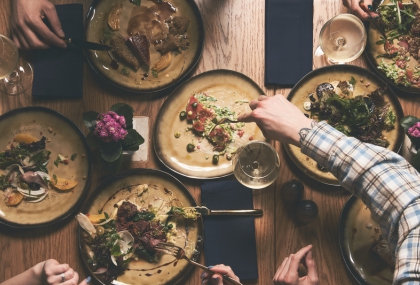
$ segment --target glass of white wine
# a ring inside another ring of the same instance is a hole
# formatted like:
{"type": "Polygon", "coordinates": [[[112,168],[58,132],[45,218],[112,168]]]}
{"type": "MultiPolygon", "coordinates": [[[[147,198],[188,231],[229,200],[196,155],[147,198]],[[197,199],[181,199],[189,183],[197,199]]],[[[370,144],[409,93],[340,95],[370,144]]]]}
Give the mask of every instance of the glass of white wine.
{"type": "Polygon", "coordinates": [[[31,65],[23,59],[19,57],[19,53],[17,48],[13,41],[5,36],[0,34],[0,92],[9,95],[18,95],[24,92],[30,88],[32,84],[33,76],[33,71],[31,65]]]}
{"type": "Polygon", "coordinates": [[[367,34],[362,21],[357,17],[351,14],[341,14],[334,17],[324,24],[320,32],[319,39],[320,46],[315,50],[313,59],[315,68],[336,64],[344,64],[352,61],[358,58],[363,52],[366,46],[367,34]]]}
{"type": "Polygon", "coordinates": [[[242,184],[253,189],[259,189],[264,188],[272,184],[277,179],[280,168],[280,160],[276,149],[266,142],[260,141],[252,141],[238,149],[232,160],[233,168],[233,172],[237,180],[242,184]]]}

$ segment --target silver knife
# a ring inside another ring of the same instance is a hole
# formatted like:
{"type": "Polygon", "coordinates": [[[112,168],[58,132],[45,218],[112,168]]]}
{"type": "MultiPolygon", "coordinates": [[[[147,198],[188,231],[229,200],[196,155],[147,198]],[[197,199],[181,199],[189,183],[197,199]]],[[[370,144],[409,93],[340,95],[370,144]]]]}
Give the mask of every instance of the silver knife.
{"type": "Polygon", "coordinates": [[[199,213],[204,216],[208,216],[211,215],[211,216],[218,215],[229,215],[250,216],[259,216],[263,215],[263,211],[260,209],[240,210],[211,210],[205,206],[196,206],[198,207],[194,207],[197,211],[199,213]]]}
{"type": "Polygon", "coordinates": [[[106,50],[106,51],[115,49],[114,48],[114,47],[107,45],[100,44],[98,43],[81,40],[77,39],[70,38],[66,39],[63,39],[66,43],[73,46],[77,48],[93,50],[106,50]]]}

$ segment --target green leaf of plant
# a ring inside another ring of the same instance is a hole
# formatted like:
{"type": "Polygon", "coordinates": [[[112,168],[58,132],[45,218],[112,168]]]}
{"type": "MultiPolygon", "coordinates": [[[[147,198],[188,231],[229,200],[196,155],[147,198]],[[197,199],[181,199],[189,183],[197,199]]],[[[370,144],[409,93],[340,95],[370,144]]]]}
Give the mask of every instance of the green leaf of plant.
{"type": "Polygon", "coordinates": [[[99,114],[99,113],[92,111],[88,111],[90,112],[86,112],[82,115],[85,126],[91,131],[93,132],[96,126],[96,120],[99,114]]]}
{"type": "Polygon", "coordinates": [[[136,144],[137,134],[136,130],[132,129],[129,129],[127,134],[123,141],[123,148],[128,147],[132,145],[136,144]]]}
{"type": "Polygon", "coordinates": [[[417,117],[409,115],[404,117],[400,120],[400,125],[401,125],[405,132],[407,132],[409,128],[413,126],[416,123],[420,121],[417,117]]]}
{"type": "Polygon", "coordinates": [[[91,132],[90,131],[86,137],[88,145],[92,148],[95,148],[100,147],[101,144],[101,140],[97,137],[91,132]]]}
{"type": "Polygon", "coordinates": [[[105,161],[110,162],[116,161],[122,154],[122,146],[120,142],[109,142],[105,143],[102,143],[100,147],[101,156],[105,161]]]}
{"type": "Polygon", "coordinates": [[[133,124],[133,115],[134,111],[132,107],[130,105],[123,103],[118,103],[111,106],[110,110],[115,112],[116,113],[121,116],[124,116],[126,121],[126,125],[127,129],[131,129],[133,124]]]}

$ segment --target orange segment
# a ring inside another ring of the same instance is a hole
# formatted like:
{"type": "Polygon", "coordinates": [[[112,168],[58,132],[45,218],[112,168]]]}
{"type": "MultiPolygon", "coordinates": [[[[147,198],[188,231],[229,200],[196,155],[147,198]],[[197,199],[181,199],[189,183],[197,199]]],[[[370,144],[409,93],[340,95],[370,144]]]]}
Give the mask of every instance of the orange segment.
{"type": "Polygon", "coordinates": [[[13,191],[6,199],[6,205],[9,206],[15,206],[19,204],[22,200],[24,196],[23,194],[17,191],[13,191]]]}
{"type": "Polygon", "coordinates": [[[94,224],[96,224],[100,222],[102,220],[106,219],[105,214],[103,213],[101,214],[88,215],[88,219],[94,224]]]}
{"type": "Polygon", "coordinates": [[[32,136],[28,134],[22,133],[24,134],[19,134],[14,137],[14,141],[18,143],[22,143],[29,144],[38,140],[32,136]]]}
{"type": "Polygon", "coordinates": [[[57,177],[57,179],[52,179],[50,182],[52,186],[58,190],[67,191],[65,190],[70,190],[76,186],[77,186],[78,182],[75,180],[65,179],[57,177]]]}

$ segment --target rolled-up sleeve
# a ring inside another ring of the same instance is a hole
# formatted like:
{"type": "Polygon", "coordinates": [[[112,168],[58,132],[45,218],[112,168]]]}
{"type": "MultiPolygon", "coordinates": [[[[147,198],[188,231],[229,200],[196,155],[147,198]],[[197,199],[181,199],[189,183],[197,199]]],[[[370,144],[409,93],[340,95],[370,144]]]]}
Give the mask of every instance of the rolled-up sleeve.
{"type": "Polygon", "coordinates": [[[348,137],[324,122],[322,122],[310,131],[302,143],[301,151],[329,170],[340,182],[341,186],[348,190],[363,201],[369,208],[379,222],[382,233],[387,240],[391,249],[395,254],[396,267],[394,274],[394,284],[420,284],[420,175],[404,158],[389,150],[371,144],[363,143],[356,139],[348,137]]]}

